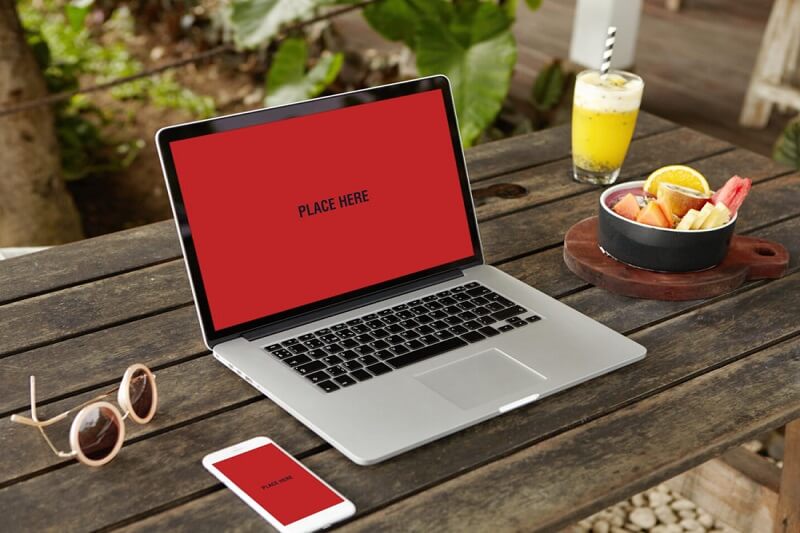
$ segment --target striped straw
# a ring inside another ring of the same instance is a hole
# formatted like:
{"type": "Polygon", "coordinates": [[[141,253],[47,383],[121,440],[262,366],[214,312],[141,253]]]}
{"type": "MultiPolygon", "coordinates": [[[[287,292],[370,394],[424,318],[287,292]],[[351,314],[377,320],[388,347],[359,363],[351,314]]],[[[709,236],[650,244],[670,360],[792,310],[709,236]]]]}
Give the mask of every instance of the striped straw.
{"type": "Polygon", "coordinates": [[[611,60],[613,52],[613,48],[615,43],[616,30],[616,26],[609,26],[605,43],[605,48],[603,54],[603,58],[600,70],[602,79],[606,77],[610,69],[611,60]]]}

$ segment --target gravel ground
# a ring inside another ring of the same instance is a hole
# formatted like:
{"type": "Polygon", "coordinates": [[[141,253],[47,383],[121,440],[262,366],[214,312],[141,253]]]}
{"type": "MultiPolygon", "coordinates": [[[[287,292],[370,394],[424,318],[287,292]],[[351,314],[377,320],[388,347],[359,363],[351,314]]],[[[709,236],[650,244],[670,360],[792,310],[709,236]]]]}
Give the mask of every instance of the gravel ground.
{"type": "MultiPolygon", "coordinates": [[[[619,533],[640,532],[663,533],[738,533],[736,530],[713,517],[710,513],[700,508],[694,503],[662,484],[597,513],[566,529],[561,533],[619,533]]],[[[783,437],[777,430],[758,439],[745,443],[743,447],[762,456],[782,468],[783,444],[783,437]]]]}

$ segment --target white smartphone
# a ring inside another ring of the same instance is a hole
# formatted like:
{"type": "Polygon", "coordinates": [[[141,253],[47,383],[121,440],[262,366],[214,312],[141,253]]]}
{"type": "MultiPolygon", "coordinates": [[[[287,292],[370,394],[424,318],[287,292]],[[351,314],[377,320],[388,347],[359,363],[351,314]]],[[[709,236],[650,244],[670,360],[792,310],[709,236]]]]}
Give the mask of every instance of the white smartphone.
{"type": "Polygon", "coordinates": [[[267,437],[256,437],[205,456],[202,462],[203,466],[281,533],[296,533],[316,531],[355,514],[355,505],[345,498],[267,437]]]}

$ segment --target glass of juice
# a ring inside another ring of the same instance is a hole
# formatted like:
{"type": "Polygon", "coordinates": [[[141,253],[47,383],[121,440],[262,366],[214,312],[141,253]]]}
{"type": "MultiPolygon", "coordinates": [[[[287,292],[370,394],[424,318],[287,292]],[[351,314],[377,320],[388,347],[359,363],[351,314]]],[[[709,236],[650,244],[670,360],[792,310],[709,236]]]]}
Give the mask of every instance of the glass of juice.
{"type": "Polygon", "coordinates": [[[605,77],[598,70],[586,70],[577,75],[575,86],[572,119],[572,140],[573,176],[576,181],[604,185],[613,184],[618,177],[633,134],[640,105],[644,84],[640,77],[632,73],[611,70],[605,77]]]}

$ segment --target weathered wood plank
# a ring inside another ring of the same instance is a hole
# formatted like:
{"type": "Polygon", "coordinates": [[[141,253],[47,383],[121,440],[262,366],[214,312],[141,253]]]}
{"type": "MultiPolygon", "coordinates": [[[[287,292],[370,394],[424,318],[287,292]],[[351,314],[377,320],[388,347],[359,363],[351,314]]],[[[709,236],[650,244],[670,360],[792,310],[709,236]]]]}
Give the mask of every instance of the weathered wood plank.
{"type": "Polygon", "coordinates": [[[666,392],[437,486],[345,527],[344,531],[409,531],[450,530],[464,524],[476,529],[552,531],[657,483],[722,452],[730,446],[800,415],[800,339],[794,339],[673,388],[666,392]]]}
{"type": "MultiPolygon", "coordinates": [[[[471,181],[477,182],[491,177],[563,158],[570,157],[571,131],[568,124],[541,131],[509,138],[504,140],[478,145],[466,151],[466,159],[471,181]]],[[[679,127],[673,123],[643,111],[638,119],[634,138],[640,138],[679,127]]]]}
{"type": "MultiPolygon", "coordinates": [[[[496,263],[519,257],[537,250],[557,245],[563,241],[563,236],[572,224],[597,212],[600,191],[589,191],[558,202],[546,204],[486,221],[480,227],[485,256],[489,262],[496,263]]],[[[742,232],[748,229],[773,222],[800,213],[800,205],[792,204],[800,199],[800,176],[789,176],[767,181],[755,187],[740,211],[740,217],[737,223],[737,231],[742,232]]]]}
{"type": "Polygon", "coordinates": [[[741,463],[761,462],[760,467],[767,470],[769,476],[777,475],[779,481],[780,470],[765,459],[740,447],[732,450],[718,458],[713,459],[675,477],[665,482],[671,489],[694,502],[720,520],[737,530],[752,533],[772,533],[778,497],[776,490],[758,483],[733,466],[730,462],[741,463]]]}
{"type": "Polygon", "coordinates": [[[57,341],[82,333],[102,328],[187,304],[192,297],[182,260],[169,262],[51,293],[41,295],[0,306],[0,355],[7,354],[57,341]]]}
{"type": "Polygon", "coordinates": [[[181,308],[55,343],[0,359],[0,416],[25,409],[29,402],[28,375],[36,374],[39,405],[44,406],[52,399],[97,387],[117,379],[128,365],[142,363],[154,368],[208,352],[201,337],[194,307],[188,305],[181,308]]]}
{"type": "Polygon", "coordinates": [[[164,221],[96,238],[80,241],[0,262],[0,304],[67,287],[80,283],[178,258],[181,254],[173,221],[164,221]]]}
{"type": "MultiPolygon", "coordinates": [[[[515,184],[527,189],[527,194],[519,198],[507,199],[492,197],[480,202],[476,209],[479,220],[487,220],[509,212],[516,211],[542,203],[584,192],[599,190],[595,186],[576,182],[571,178],[572,164],[570,159],[564,159],[555,162],[499,176],[476,184],[479,189],[501,184],[515,184]]],[[[664,161],[671,161],[676,164],[687,163],[714,155],[733,148],[730,144],[685,128],[679,128],[647,137],[636,142],[630,151],[623,167],[619,182],[645,178],[654,170],[664,165],[664,161]]]]}
{"type": "MultiPolygon", "coordinates": [[[[783,310],[800,295],[800,274],[793,275],[685,314],[634,335],[634,339],[648,347],[651,351],[645,360],[492,420],[375,466],[361,467],[350,462],[334,450],[327,450],[308,459],[307,465],[354,500],[361,513],[368,512],[460,474],[648,397],[715,368],[726,365],[775,342],[800,332],[800,324],[783,310]],[[760,309],[745,324],[734,324],[731,317],[742,309],[760,309]],[[677,338],[693,338],[691,351],[680,343],[672,341],[677,338]]],[[[231,522],[259,520],[257,516],[246,518],[235,506],[214,512],[226,514],[231,522]]],[[[188,528],[199,526],[188,513],[182,513],[188,528]]]]}

